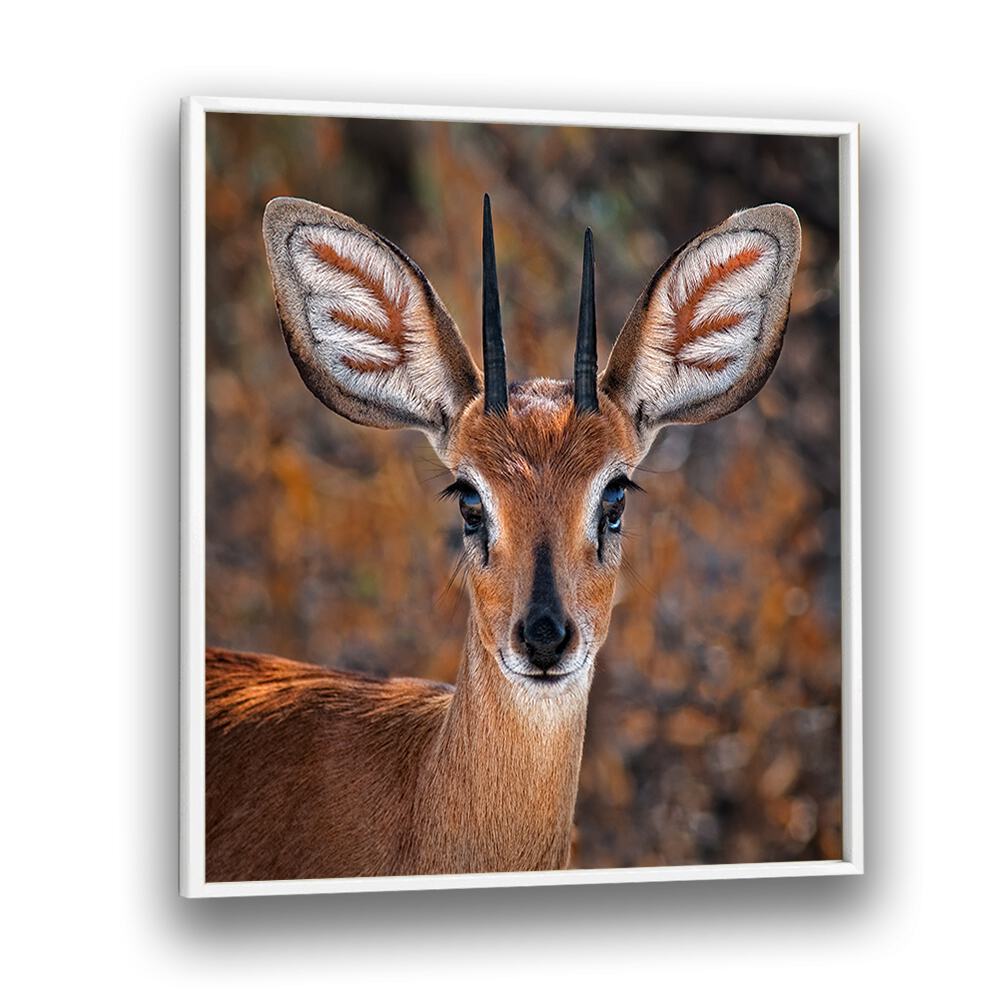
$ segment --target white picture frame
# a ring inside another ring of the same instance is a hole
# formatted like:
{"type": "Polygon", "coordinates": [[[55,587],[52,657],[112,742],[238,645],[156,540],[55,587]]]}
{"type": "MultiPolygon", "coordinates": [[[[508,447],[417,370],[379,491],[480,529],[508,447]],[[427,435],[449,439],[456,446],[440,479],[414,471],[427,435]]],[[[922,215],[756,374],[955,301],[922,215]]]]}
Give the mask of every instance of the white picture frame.
{"type": "Polygon", "coordinates": [[[181,103],[181,428],[180,729],[180,892],[186,898],[513,886],[646,882],[861,874],[863,870],[863,816],[860,455],[858,125],[854,122],[785,120],[371,104],[231,98],[191,97],[181,103]],[[204,697],[205,598],[205,122],[209,112],[556,125],[836,137],[839,143],[840,185],[840,337],[842,528],[842,647],[843,859],[839,860],[470,874],[218,883],[205,882],[205,724],[204,697]]]}

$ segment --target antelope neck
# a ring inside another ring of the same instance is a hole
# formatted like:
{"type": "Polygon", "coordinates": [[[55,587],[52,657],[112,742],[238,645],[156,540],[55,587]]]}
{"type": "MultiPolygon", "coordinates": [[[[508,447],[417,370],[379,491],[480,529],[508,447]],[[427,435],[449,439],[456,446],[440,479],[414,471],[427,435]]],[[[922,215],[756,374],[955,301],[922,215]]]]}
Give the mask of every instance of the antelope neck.
{"type": "Polygon", "coordinates": [[[565,863],[569,848],[585,728],[587,694],[586,685],[574,685],[550,697],[537,696],[504,675],[495,657],[484,649],[475,622],[471,621],[453,698],[439,736],[426,759],[425,778],[434,800],[441,806],[446,803],[461,814],[461,829],[452,831],[455,838],[466,843],[465,860],[477,856],[487,842],[505,857],[481,857],[477,859],[502,866],[528,863],[532,867],[557,867],[565,863]],[[511,831],[510,842],[497,844],[497,830],[511,831]]]}

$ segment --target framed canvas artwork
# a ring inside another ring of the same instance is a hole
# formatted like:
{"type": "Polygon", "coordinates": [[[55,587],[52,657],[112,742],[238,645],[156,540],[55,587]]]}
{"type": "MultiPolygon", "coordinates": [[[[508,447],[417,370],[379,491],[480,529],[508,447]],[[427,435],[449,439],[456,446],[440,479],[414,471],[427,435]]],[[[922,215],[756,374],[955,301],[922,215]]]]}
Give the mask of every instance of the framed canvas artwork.
{"type": "Polygon", "coordinates": [[[199,896],[857,873],[862,861],[857,156],[855,124],[192,98],[183,103],[181,892],[199,896]]]}

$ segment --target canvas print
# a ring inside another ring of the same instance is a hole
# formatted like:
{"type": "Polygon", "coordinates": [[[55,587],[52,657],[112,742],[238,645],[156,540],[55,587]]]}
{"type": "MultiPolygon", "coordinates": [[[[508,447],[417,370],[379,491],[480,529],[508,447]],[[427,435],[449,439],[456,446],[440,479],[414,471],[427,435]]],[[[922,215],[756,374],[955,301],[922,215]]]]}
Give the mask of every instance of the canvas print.
{"type": "Polygon", "coordinates": [[[837,139],[813,136],[211,112],[206,116],[204,861],[206,883],[841,859],[843,855],[842,740],[839,185],[837,139]]]}

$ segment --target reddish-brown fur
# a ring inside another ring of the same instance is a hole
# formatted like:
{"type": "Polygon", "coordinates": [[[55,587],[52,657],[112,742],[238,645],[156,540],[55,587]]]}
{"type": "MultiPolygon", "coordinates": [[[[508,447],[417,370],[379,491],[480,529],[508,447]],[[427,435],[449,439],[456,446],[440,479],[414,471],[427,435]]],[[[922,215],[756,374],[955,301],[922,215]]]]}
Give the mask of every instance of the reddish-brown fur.
{"type": "Polygon", "coordinates": [[[502,520],[518,529],[504,534],[492,551],[489,572],[477,564],[469,568],[469,582],[473,598],[473,618],[488,649],[495,650],[507,637],[503,634],[516,610],[526,604],[532,577],[533,554],[538,544],[547,540],[553,554],[557,588],[571,606],[595,616],[601,641],[606,635],[617,569],[616,562],[600,563],[580,521],[590,513],[583,500],[594,475],[614,458],[629,468],[635,456],[636,440],[627,419],[609,399],[598,413],[577,413],[572,404],[572,390],[568,384],[539,379],[516,388],[511,396],[509,413],[503,418],[483,414],[481,407],[473,407],[457,428],[449,454],[449,466],[457,468],[463,455],[471,455],[487,482],[494,485],[502,520]]]}
{"type": "MultiPolygon", "coordinates": [[[[378,681],[274,657],[210,650],[207,657],[207,775],[206,879],[212,881],[550,869],[567,865],[594,654],[606,638],[620,559],[621,482],[667,419],[690,421],[714,418],[734,409],[758,390],[777,358],[799,246],[798,221],[789,208],[773,206],[737,213],[710,234],[753,223],[779,235],[781,282],[762,316],[761,338],[745,373],[714,396],[681,406],[671,399],[670,366],[663,368],[660,391],[641,381],[632,393],[643,341],[660,334],[658,322],[648,322],[658,272],[625,323],[601,382],[598,407],[575,406],[572,385],[540,379],[509,388],[509,406],[484,413],[483,381],[449,315],[416,265],[390,243],[346,216],[297,199],[274,199],[265,210],[264,235],[281,323],[290,352],[306,384],[329,408],[364,425],[423,428],[449,469],[464,481],[454,488],[488,515],[471,523],[464,552],[472,602],[467,637],[454,688],[417,680],[378,681]],[[331,318],[396,350],[395,361],[363,363],[331,354],[311,327],[307,290],[293,258],[293,235],[302,224],[350,234],[401,270],[416,301],[407,317],[369,270],[320,241],[310,247],[316,259],[361,284],[386,313],[387,329],[338,309],[338,291],[326,299],[331,318]],[[396,367],[403,378],[380,378],[396,367]]],[[[756,252],[746,250],[713,267],[685,302],[675,303],[674,347],[738,321],[734,314],[692,327],[695,309],[711,285],[754,263],[756,252]]]]}
{"type": "MultiPolygon", "coordinates": [[[[697,310],[709,290],[727,277],[753,264],[760,259],[759,251],[749,248],[724,261],[713,265],[684,301],[675,303],[676,324],[672,349],[678,350],[697,339],[733,326],[741,322],[744,316],[738,313],[714,317],[697,324],[693,320],[697,310]]],[[[722,370],[732,359],[720,358],[715,360],[703,359],[689,359],[687,364],[707,372],[712,373],[722,370]]]]}
{"type": "Polygon", "coordinates": [[[559,868],[567,865],[590,678],[568,679],[559,690],[532,692],[503,674],[494,653],[527,597],[533,542],[545,535],[558,555],[553,569],[569,615],[592,614],[598,646],[608,630],[617,562],[600,562],[580,529],[586,492],[595,473],[611,459],[628,461],[636,445],[626,417],[605,397],[600,413],[575,414],[568,385],[540,380],[514,389],[506,417],[484,415],[481,402],[471,405],[454,432],[448,463],[456,465],[470,454],[495,491],[503,522],[530,530],[506,531],[490,554],[490,567],[469,566],[472,607],[466,647],[454,687],[410,679],[376,680],[277,658],[212,650],[207,657],[207,880],[218,881],[559,868]]]}

